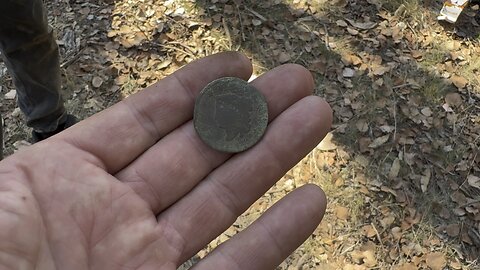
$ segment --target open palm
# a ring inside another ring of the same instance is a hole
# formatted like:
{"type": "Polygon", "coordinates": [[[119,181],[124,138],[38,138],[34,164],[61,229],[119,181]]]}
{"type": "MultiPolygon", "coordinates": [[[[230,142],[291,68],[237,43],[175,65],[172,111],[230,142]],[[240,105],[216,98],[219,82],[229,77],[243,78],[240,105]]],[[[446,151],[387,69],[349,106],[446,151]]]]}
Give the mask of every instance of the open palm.
{"type": "MultiPolygon", "coordinates": [[[[273,70],[252,82],[266,97],[269,106],[270,124],[264,137],[256,146],[245,152],[233,155],[217,152],[201,142],[195,132],[191,121],[195,96],[209,82],[219,77],[232,76],[247,79],[251,74],[251,65],[245,57],[236,53],[224,53],[196,61],[156,84],[55,136],[19,152],[0,162],[0,269],[157,269],[175,269],[232,224],[239,215],[243,212],[320,141],[328,130],[331,122],[331,108],[321,99],[310,95],[314,86],[309,72],[297,65],[285,65],[273,70]]],[[[196,265],[193,269],[273,269],[309,236],[319,223],[325,210],[325,196],[317,186],[308,185],[289,194],[247,229],[222,245],[196,265]]]]}

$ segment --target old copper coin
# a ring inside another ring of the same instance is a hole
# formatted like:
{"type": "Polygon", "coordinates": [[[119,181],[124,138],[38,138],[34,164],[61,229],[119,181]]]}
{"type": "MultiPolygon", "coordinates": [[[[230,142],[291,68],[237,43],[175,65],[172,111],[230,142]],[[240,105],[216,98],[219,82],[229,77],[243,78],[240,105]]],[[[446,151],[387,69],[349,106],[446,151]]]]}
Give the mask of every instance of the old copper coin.
{"type": "Polygon", "coordinates": [[[244,151],[251,147],[259,141],[263,135],[267,127],[268,121],[268,110],[265,98],[259,91],[249,84],[241,79],[230,77],[225,77],[216,80],[207,85],[200,93],[196,100],[194,112],[194,126],[198,134],[202,140],[211,147],[219,151],[233,153],[244,151]]]}

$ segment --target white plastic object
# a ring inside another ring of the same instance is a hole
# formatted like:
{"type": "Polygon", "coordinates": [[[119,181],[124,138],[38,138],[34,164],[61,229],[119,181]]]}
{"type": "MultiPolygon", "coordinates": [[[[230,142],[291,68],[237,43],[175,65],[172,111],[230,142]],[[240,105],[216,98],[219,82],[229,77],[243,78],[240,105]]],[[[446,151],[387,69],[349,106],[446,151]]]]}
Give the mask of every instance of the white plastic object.
{"type": "Polygon", "coordinates": [[[449,0],[445,2],[440,14],[436,19],[446,21],[451,23],[455,23],[465,7],[466,7],[469,1],[470,0],[449,0]]]}

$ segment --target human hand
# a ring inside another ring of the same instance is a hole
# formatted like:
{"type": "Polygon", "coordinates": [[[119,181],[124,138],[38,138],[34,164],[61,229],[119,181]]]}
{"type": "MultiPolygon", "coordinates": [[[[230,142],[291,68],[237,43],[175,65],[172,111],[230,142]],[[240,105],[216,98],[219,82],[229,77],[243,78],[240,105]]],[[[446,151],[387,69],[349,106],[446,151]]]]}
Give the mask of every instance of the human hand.
{"type": "MultiPolygon", "coordinates": [[[[0,269],[175,269],[229,227],[244,211],[317,144],[329,130],[332,119],[330,107],[321,99],[310,95],[314,86],[311,76],[304,68],[294,65],[281,66],[256,79],[252,84],[265,95],[269,108],[270,124],[262,140],[248,151],[234,155],[217,152],[204,144],[195,133],[191,119],[195,96],[209,82],[217,78],[228,76],[248,79],[251,74],[251,63],[245,57],[236,53],[223,53],[196,61],[161,81],[53,137],[22,150],[0,162],[0,269]]],[[[313,232],[323,217],[326,201],[324,194],[318,186],[308,185],[291,192],[248,228],[220,246],[192,269],[274,269],[313,232]]]]}

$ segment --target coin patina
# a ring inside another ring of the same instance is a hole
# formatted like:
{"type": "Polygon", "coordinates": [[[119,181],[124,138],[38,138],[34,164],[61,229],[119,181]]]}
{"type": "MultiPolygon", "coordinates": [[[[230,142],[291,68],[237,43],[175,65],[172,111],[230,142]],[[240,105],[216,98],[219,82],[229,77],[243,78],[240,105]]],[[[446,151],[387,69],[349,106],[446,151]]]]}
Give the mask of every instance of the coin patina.
{"type": "Polygon", "coordinates": [[[194,115],[194,127],[200,138],[209,146],[219,151],[231,153],[235,153],[245,151],[257,143],[262,137],[267,127],[268,121],[268,110],[267,103],[264,96],[254,87],[245,81],[238,78],[228,77],[224,77],[216,80],[208,84],[200,93],[195,102],[194,115]]]}

